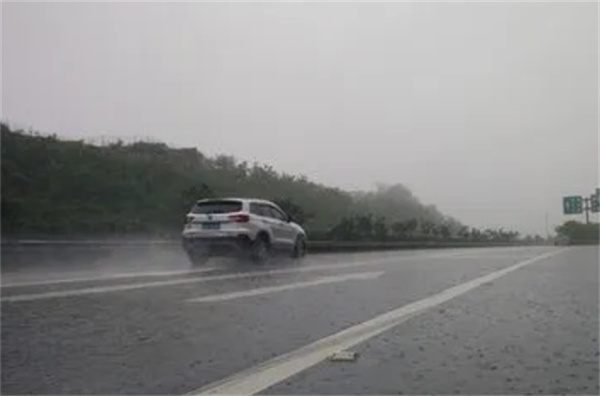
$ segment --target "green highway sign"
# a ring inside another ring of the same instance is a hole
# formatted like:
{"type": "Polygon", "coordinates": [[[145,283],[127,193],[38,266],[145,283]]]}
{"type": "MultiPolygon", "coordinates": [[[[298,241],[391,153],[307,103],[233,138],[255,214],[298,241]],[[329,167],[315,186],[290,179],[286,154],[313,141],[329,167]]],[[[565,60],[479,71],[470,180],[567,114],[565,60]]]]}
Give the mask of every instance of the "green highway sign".
{"type": "Polygon", "coordinates": [[[580,196],[568,196],[563,198],[563,214],[579,214],[583,213],[583,198],[580,196]]]}

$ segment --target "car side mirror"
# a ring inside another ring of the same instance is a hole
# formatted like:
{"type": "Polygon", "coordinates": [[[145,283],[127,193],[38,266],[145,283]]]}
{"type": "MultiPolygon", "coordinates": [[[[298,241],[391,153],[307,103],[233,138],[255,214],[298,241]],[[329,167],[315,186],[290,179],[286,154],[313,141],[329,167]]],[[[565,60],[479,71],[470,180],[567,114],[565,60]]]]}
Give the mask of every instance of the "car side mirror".
{"type": "Polygon", "coordinates": [[[288,224],[289,222],[293,222],[294,221],[293,217],[289,214],[286,214],[288,224]]]}

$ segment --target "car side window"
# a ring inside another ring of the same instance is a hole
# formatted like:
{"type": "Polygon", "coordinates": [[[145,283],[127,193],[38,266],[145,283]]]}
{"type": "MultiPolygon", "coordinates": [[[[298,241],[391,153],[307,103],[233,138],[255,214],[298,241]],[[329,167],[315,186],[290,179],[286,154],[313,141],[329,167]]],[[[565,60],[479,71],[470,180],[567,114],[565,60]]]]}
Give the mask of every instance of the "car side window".
{"type": "Polygon", "coordinates": [[[285,215],[279,210],[276,208],[272,206],[268,206],[269,209],[272,214],[272,217],[281,221],[286,221],[287,219],[285,215]]]}
{"type": "Polygon", "coordinates": [[[272,218],[273,216],[270,210],[269,211],[269,206],[259,203],[251,203],[250,206],[250,211],[251,213],[259,216],[272,218]]]}
{"type": "Polygon", "coordinates": [[[250,209],[250,213],[256,215],[260,216],[264,216],[264,212],[263,209],[260,204],[252,202],[251,202],[249,207],[250,209]]]}
{"type": "Polygon", "coordinates": [[[264,214],[262,215],[273,219],[277,219],[277,217],[275,213],[269,205],[264,204],[260,206],[264,214]]]}

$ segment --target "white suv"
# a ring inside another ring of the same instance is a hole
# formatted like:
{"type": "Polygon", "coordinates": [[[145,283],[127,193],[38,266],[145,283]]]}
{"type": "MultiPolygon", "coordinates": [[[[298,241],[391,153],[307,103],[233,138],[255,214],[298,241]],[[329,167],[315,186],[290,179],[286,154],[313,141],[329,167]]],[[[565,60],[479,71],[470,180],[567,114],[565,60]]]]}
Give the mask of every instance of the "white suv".
{"type": "Polygon", "coordinates": [[[212,256],[228,255],[232,253],[243,253],[257,263],[264,262],[273,250],[285,251],[295,258],[302,258],[306,252],[306,234],[302,227],[292,221],[291,217],[275,204],[265,200],[241,198],[224,198],[222,199],[207,199],[198,201],[186,216],[186,221],[182,235],[183,247],[193,264],[202,264],[212,256]]]}

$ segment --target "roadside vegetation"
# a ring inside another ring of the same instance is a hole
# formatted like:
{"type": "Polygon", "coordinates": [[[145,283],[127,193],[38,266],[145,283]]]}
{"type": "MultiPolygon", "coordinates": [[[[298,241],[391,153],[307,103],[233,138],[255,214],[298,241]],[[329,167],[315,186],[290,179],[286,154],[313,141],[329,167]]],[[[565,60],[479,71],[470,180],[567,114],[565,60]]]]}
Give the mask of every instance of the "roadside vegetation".
{"type": "Polygon", "coordinates": [[[579,244],[587,244],[591,243],[598,244],[600,239],[600,224],[592,222],[588,224],[570,220],[561,225],[556,228],[557,236],[568,239],[570,243],[579,244]]]}
{"type": "Polygon", "coordinates": [[[184,216],[195,200],[212,197],[233,196],[258,197],[275,201],[305,227],[313,240],[362,240],[385,241],[417,239],[457,239],[479,241],[514,241],[520,237],[515,231],[470,228],[441,213],[432,205],[424,205],[404,185],[379,186],[371,192],[349,192],[313,182],[304,177],[277,172],[271,166],[240,161],[231,156],[221,155],[209,158],[195,148],[175,149],[161,143],[141,142],[126,144],[120,142],[104,145],[94,145],[79,141],[67,141],[51,136],[11,129],[9,125],[2,123],[2,188],[1,193],[2,237],[40,236],[49,237],[78,237],[132,235],[175,236],[180,232],[184,216]]]}

